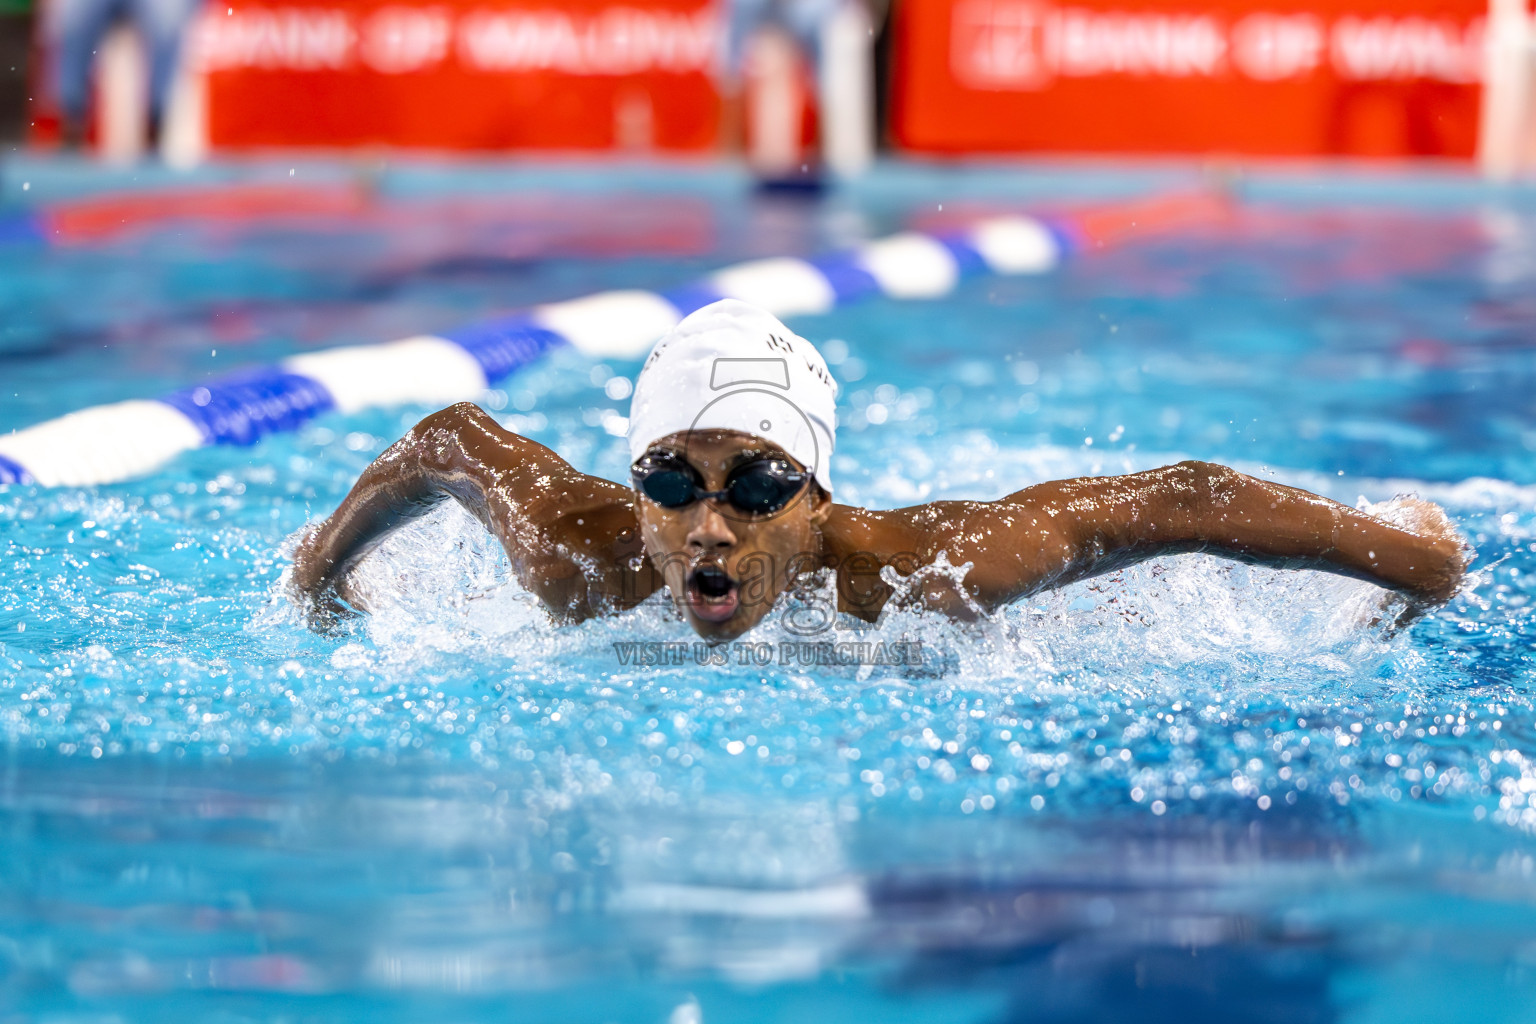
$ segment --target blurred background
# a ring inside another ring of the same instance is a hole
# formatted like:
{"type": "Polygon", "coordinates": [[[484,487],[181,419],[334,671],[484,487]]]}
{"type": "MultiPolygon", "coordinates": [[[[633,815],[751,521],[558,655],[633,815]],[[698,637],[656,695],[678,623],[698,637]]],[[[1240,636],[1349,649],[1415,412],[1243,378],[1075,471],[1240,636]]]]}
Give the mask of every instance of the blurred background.
{"type": "Polygon", "coordinates": [[[0,0],[0,136],[10,148],[76,151],[119,162],[157,155],[174,167],[270,150],[455,152],[477,154],[581,151],[595,155],[742,156],[766,179],[825,171],[853,177],[881,152],[928,156],[1064,153],[1474,160],[1491,175],[1513,175],[1531,161],[1530,28],[1522,0],[1517,0],[1248,0],[650,0],[264,0],[0,0]]]}

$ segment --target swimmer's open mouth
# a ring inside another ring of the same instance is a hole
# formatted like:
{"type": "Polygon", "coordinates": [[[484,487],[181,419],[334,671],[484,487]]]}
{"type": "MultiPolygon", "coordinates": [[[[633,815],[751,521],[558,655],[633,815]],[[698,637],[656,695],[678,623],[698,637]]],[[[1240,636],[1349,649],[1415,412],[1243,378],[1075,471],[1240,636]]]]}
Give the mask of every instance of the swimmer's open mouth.
{"type": "Polygon", "coordinates": [[[737,611],[740,601],[737,583],[719,566],[711,564],[703,564],[690,571],[687,583],[687,598],[689,606],[695,616],[702,620],[719,623],[730,619],[737,611]]]}

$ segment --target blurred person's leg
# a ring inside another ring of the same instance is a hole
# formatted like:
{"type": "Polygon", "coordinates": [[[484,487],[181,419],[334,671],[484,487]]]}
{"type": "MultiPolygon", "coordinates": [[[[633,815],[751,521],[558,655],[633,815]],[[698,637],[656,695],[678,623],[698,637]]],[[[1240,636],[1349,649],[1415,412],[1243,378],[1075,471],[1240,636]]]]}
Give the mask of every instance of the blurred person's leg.
{"type": "MultiPolygon", "coordinates": [[[[813,158],[802,132],[812,122],[819,128],[820,161],[842,176],[858,175],[872,160],[874,144],[874,78],[870,0],[770,0],[753,5],[751,0],[739,0],[733,11],[732,40],[745,35],[744,66],[751,82],[746,105],[749,130],[748,161],[759,175],[769,179],[804,177],[813,158]],[[743,15],[750,10],[756,17],[749,27],[743,15]]],[[[883,11],[885,0],[872,0],[883,11]]]]}
{"type": "Polygon", "coordinates": [[[802,136],[805,113],[809,97],[805,88],[801,51],[790,34],[774,25],[762,25],[748,39],[745,57],[747,137],[746,161],[760,179],[776,180],[794,177],[806,162],[802,136]]]}
{"type": "Polygon", "coordinates": [[[172,82],[178,69],[183,38],[200,6],[199,0],[129,0],[134,21],[140,32],[149,58],[149,93],[148,98],[149,142],[152,149],[158,147],[166,105],[172,82]]]}
{"type": "Polygon", "coordinates": [[[875,144],[874,29],[869,12],[862,0],[845,0],[819,22],[818,39],[817,85],[822,159],[830,170],[841,177],[853,177],[866,170],[873,158],[875,144]]]}
{"type": "Polygon", "coordinates": [[[1525,0],[1492,0],[1488,22],[1477,154],[1483,173],[1496,179],[1507,180],[1524,170],[1536,167],[1536,65],[1536,19],[1532,18],[1525,0]]]}
{"type": "Polygon", "coordinates": [[[816,84],[821,157],[826,166],[843,177],[861,173],[873,159],[875,131],[874,37],[876,12],[883,16],[888,0],[781,0],[781,21],[795,39],[810,64],[816,84]]]}
{"type": "Polygon", "coordinates": [[[770,20],[774,10],[773,0],[729,0],[727,7],[727,22],[720,73],[721,82],[728,89],[739,90],[745,78],[746,72],[748,41],[758,27],[770,20]]]}
{"type": "Polygon", "coordinates": [[[65,147],[79,147],[85,140],[93,66],[96,52],[109,26],[122,9],[119,0],[53,0],[47,10],[48,26],[54,49],[54,85],[62,119],[61,136],[65,147]]]}
{"type": "Polygon", "coordinates": [[[33,20],[31,0],[0,0],[0,143],[17,143],[25,138],[28,92],[28,60],[32,44],[33,20]]]}
{"type": "Polygon", "coordinates": [[[848,0],[780,0],[780,23],[791,33],[814,69],[818,69],[822,58],[822,45],[823,27],[848,0]]]}
{"type": "Polygon", "coordinates": [[[716,78],[721,97],[720,139],[722,147],[729,152],[745,152],[749,146],[746,105],[749,42],[756,29],[770,18],[773,5],[772,0],[729,0],[725,7],[726,19],[716,78]]]}
{"type": "Polygon", "coordinates": [[[141,35],[131,23],[117,20],[107,31],[96,52],[91,120],[94,129],[93,150],[96,158],[122,165],[132,164],[144,156],[148,102],[148,59],[141,35]]]}

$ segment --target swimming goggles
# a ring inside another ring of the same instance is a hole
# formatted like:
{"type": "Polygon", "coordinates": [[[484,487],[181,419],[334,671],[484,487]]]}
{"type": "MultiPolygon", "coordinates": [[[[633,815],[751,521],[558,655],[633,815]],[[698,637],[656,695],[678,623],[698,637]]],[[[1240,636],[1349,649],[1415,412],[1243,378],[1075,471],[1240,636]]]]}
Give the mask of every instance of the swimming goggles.
{"type": "Polygon", "coordinates": [[[665,453],[647,453],[632,466],[631,475],[634,485],[656,504],[668,509],[681,509],[699,500],[724,500],[743,514],[766,516],[780,511],[801,492],[810,474],[796,469],[785,460],[769,457],[748,462],[731,471],[720,491],[706,491],[701,485],[697,472],[680,457],[665,453]]]}

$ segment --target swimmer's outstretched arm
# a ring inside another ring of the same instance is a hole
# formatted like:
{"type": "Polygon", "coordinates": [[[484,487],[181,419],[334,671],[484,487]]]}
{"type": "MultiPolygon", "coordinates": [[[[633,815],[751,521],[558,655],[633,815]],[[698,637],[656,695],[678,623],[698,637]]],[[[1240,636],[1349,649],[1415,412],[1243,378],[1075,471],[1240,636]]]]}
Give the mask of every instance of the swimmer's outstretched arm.
{"type": "Polygon", "coordinates": [[[293,585],[320,612],[335,610],[336,599],[366,611],[365,598],[348,585],[351,568],[392,531],[449,497],[460,502],[501,542],[521,583],[542,600],[558,619],[577,622],[604,608],[628,606],[646,597],[657,585],[640,553],[631,493],[627,487],[578,472],[548,448],[508,430],[474,404],[460,403],[428,416],[373,462],[332,515],[308,531],[294,554],[293,585]]]}
{"type": "Polygon", "coordinates": [[[1419,532],[1411,532],[1310,492],[1249,477],[1223,466],[1199,462],[1186,463],[1119,477],[1086,478],[1039,484],[992,503],[955,503],[938,514],[926,532],[933,551],[947,550],[952,563],[975,562],[964,583],[978,603],[989,609],[1041,589],[1104,573],[1159,554],[1199,551],[1272,567],[1316,569],[1363,579],[1405,595],[1416,611],[1446,602],[1457,590],[1466,568],[1467,551],[1449,521],[1435,505],[1421,503],[1419,532]]]}

